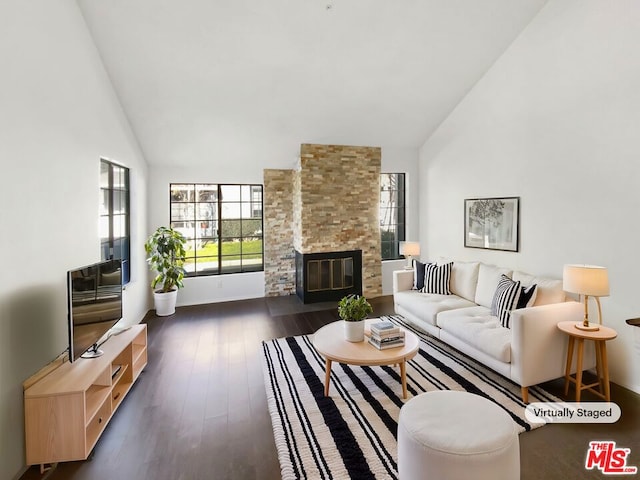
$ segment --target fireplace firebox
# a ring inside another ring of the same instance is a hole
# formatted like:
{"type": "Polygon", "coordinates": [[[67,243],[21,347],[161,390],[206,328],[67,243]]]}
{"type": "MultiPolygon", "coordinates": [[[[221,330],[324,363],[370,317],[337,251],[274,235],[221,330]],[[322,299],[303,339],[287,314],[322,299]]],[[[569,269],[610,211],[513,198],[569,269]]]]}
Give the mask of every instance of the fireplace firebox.
{"type": "Polygon", "coordinates": [[[303,254],[296,250],[296,294],[305,304],[325,301],[338,300],[347,295],[352,294],[362,295],[362,250],[357,250],[347,251],[303,254]]]}

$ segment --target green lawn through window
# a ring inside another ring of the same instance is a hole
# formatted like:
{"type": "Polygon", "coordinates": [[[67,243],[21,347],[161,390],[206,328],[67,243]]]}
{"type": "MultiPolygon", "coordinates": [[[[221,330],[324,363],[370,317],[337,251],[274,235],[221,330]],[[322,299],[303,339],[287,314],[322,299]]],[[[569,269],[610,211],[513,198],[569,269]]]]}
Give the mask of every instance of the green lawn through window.
{"type": "MultiPolygon", "coordinates": [[[[262,254],[262,240],[247,240],[245,241],[224,241],[222,244],[222,254],[226,260],[238,260],[242,257],[246,258],[260,258],[262,254]]],[[[218,242],[211,242],[201,246],[195,252],[192,250],[187,250],[186,263],[191,264],[195,262],[195,255],[199,258],[204,257],[216,257],[218,254],[218,242]]]]}

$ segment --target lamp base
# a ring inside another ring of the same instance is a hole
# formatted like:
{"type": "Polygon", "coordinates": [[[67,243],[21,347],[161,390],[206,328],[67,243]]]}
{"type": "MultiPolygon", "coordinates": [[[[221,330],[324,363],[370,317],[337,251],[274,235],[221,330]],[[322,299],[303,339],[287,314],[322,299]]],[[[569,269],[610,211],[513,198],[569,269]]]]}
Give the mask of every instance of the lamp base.
{"type": "Polygon", "coordinates": [[[599,329],[599,324],[589,323],[588,326],[584,326],[584,322],[576,322],[575,324],[575,328],[585,331],[598,331],[599,329]]]}
{"type": "Polygon", "coordinates": [[[413,270],[413,258],[411,255],[407,255],[407,262],[403,268],[405,269],[403,270],[413,270]]]}

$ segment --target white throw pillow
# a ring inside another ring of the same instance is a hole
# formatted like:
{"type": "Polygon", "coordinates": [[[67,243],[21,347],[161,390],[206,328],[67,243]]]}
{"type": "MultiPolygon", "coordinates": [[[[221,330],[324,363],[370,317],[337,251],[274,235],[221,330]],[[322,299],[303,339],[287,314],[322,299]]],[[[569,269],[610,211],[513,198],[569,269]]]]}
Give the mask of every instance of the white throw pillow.
{"type": "Polygon", "coordinates": [[[566,302],[566,294],[563,290],[562,285],[562,280],[545,277],[537,277],[523,272],[515,271],[512,276],[513,280],[520,281],[522,286],[529,286],[537,283],[537,291],[535,300],[533,306],[545,305],[550,304],[566,302]]]}
{"type": "MultiPolygon", "coordinates": [[[[475,299],[476,288],[478,280],[479,262],[467,262],[453,261],[453,264],[450,281],[450,289],[452,293],[473,302],[475,299]]],[[[438,259],[438,264],[444,264],[452,261],[442,258],[438,259]]]]}
{"type": "Polygon", "coordinates": [[[494,295],[499,282],[503,274],[510,278],[512,274],[512,270],[497,267],[492,265],[487,265],[482,263],[479,265],[478,280],[474,300],[476,304],[491,308],[494,295]]]}

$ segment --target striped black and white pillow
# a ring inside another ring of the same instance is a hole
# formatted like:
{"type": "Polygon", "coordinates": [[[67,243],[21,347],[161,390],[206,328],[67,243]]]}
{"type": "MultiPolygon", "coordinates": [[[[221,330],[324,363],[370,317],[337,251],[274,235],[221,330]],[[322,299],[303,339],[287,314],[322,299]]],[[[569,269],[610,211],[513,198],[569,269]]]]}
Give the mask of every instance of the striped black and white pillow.
{"type": "Polygon", "coordinates": [[[515,281],[503,274],[499,282],[494,295],[491,307],[491,314],[498,317],[502,326],[506,328],[510,328],[510,313],[517,305],[521,292],[520,281],[515,281]]]}
{"type": "Polygon", "coordinates": [[[419,292],[426,293],[448,295],[452,294],[449,286],[453,262],[437,266],[436,264],[430,263],[425,266],[425,271],[424,286],[419,292]]]}

